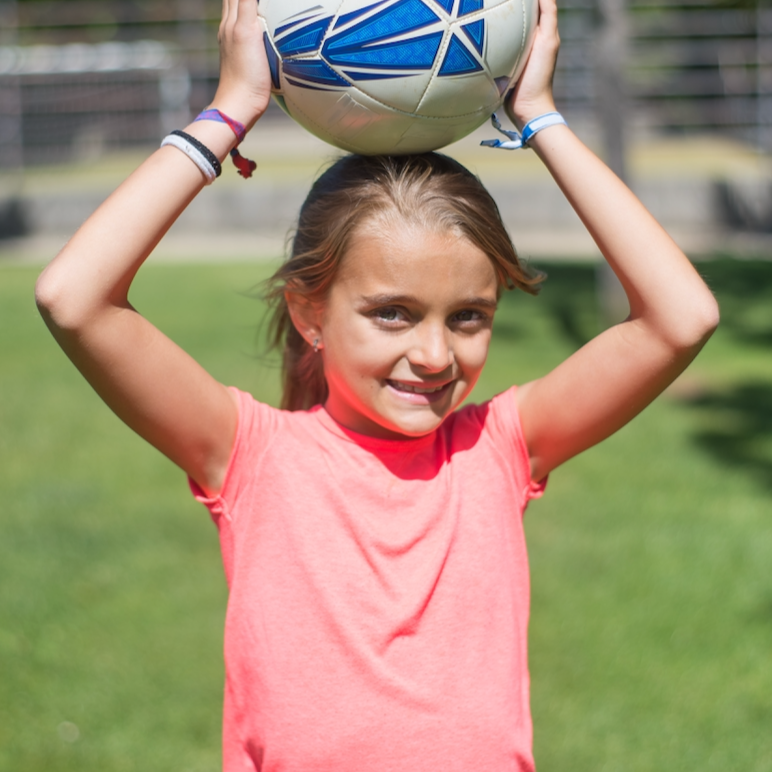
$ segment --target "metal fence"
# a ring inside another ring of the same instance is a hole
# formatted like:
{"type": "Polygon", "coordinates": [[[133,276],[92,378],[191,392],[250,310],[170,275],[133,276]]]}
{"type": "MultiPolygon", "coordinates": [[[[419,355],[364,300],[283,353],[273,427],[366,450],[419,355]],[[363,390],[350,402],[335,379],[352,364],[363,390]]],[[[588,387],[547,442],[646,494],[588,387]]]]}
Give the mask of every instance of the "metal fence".
{"type": "MultiPolygon", "coordinates": [[[[201,108],[212,98],[217,76],[216,32],[222,0],[81,0],[21,2],[0,0],[0,169],[58,161],[133,145],[154,144],[163,131],[201,108]]],[[[681,0],[677,5],[659,0],[634,0],[627,5],[624,73],[627,95],[618,108],[626,111],[627,125],[637,132],[720,132],[751,142],[765,150],[772,150],[772,9],[760,5],[749,8],[723,8],[694,0],[681,0]]],[[[561,3],[561,53],[555,84],[557,100],[570,119],[591,123],[604,86],[597,74],[598,0],[569,0],[561,3]]]]}

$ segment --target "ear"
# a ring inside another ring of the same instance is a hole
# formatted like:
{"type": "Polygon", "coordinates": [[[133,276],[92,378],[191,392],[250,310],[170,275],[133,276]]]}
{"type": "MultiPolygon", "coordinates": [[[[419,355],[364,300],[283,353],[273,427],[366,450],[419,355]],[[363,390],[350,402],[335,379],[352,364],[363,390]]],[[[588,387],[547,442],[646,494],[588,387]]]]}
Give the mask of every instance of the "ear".
{"type": "Polygon", "coordinates": [[[310,346],[322,348],[318,344],[322,337],[322,310],[319,304],[315,304],[300,294],[285,291],[285,298],[293,325],[310,346]]]}

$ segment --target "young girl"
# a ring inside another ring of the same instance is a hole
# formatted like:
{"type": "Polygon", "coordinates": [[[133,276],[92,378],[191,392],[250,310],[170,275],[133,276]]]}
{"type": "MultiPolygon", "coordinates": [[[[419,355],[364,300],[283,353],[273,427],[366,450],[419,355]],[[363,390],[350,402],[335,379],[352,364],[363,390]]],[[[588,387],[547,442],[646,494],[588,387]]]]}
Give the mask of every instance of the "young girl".
{"type": "MultiPolygon", "coordinates": [[[[584,222],[624,287],[631,309],[628,319],[603,333],[539,380],[508,390],[484,405],[459,407],[472,389],[486,360],[497,301],[503,289],[516,286],[532,292],[538,281],[522,269],[491,199],[475,177],[440,154],[391,158],[345,157],[319,178],[302,210],[291,258],[274,278],[275,336],[284,347],[285,409],[279,411],[220,384],[132,308],[127,293],[139,266],[211,175],[210,152],[222,161],[237,141],[232,129],[251,128],[267,107],[270,82],[254,0],[223,0],[221,80],[208,118],[186,128],[200,156],[180,145],[160,148],[99,208],[42,274],[36,300],[57,341],[105,401],[127,424],[180,466],[218,525],[230,593],[225,643],[224,769],[229,770],[488,772],[533,769],[526,648],[529,582],[521,517],[529,499],[542,494],[549,471],[618,430],[658,395],[690,362],[717,324],[717,304],[689,262],[625,186],[561,123],[543,128],[529,141],[584,222]]],[[[530,59],[508,107],[519,127],[554,110],[551,82],[559,44],[555,0],[541,0],[541,15],[530,59]]]]}

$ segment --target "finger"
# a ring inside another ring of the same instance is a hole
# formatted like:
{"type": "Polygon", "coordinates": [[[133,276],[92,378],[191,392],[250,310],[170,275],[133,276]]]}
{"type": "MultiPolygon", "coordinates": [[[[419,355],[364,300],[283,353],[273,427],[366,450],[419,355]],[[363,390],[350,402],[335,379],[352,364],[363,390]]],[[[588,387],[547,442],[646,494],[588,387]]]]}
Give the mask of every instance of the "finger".
{"type": "Polygon", "coordinates": [[[235,16],[237,11],[237,7],[238,3],[234,0],[223,0],[223,22],[231,23],[235,20],[235,16]]]}
{"type": "Polygon", "coordinates": [[[257,4],[256,0],[233,0],[235,8],[236,18],[239,19],[249,19],[253,16],[257,16],[257,4]]]}
{"type": "Polygon", "coordinates": [[[556,0],[539,0],[539,17],[538,28],[540,32],[551,34],[556,34],[558,26],[558,12],[556,0]]]}
{"type": "Polygon", "coordinates": [[[222,5],[222,14],[218,32],[218,39],[221,43],[222,41],[226,26],[228,22],[228,18],[230,7],[230,0],[223,0],[222,5]]]}

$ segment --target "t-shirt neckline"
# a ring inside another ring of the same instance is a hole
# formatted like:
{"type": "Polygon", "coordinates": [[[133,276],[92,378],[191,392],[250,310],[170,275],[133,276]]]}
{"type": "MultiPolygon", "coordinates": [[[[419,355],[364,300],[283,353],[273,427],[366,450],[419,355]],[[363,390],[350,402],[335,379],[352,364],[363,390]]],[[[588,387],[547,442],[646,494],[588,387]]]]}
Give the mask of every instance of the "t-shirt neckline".
{"type": "Polygon", "coordinates": [[[436,429],[429,434],[416,438],[392,439],[378,438],[356,432],[344,426],[334,419],[323,405],[315,405],[310,411],[324,428],[336,436],[364,448],[372,450],[391,450],[396,451],[419,450],[433,443],[437,433],[436,429]]]}

